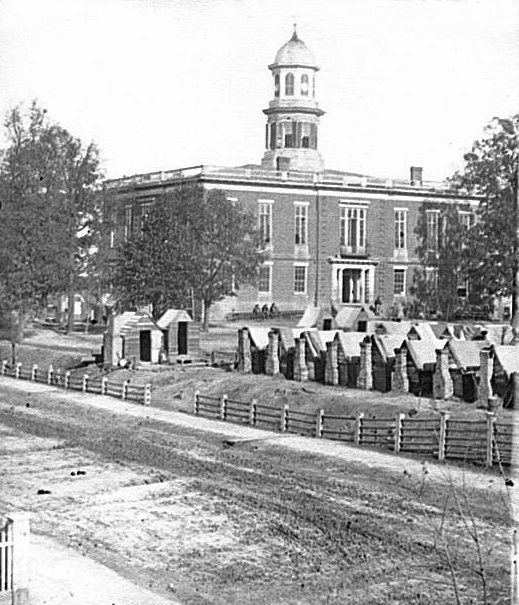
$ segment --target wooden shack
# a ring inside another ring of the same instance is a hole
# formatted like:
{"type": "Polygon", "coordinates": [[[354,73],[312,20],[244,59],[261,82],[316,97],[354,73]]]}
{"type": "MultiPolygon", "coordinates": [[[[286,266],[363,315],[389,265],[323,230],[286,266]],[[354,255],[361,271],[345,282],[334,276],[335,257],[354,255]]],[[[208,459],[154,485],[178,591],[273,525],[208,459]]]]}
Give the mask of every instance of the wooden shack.
{"type": "Polygon", "coordinates": [[[416,395],[431,395],[433,391],[433,377],[436,361],[436,354],[435,347],[430,341],[416,340],[410,340],[406,339],[398,351],[406,351],[407,369],[407,373],[409,384],[409,391],[416,395]]]}
{"type": "Polygon", "coordinates": [[[484,341],[475,341],[457,340],[451,339],[446,346],[448,351],[449,370],[452,378],[454,396],[458,397],[469,403],[475,402],[478,398],[478,385],[480,365],[480,351],[488,344],[484,341]]]}
{"type": "Polygon", "coordinates": [[[346,332],[338,331],[334,337],[337,344],[338,384],[344,386],[352,388],[356,388],[360,362],[360,344],[364,339],[366,334],[362,332],[346,332]]]}
{"type": "Polygon", "coordinates": [[[189,315],[185,310],[172,309],[168,309],[157,322],[157,326],[161,331],[163,335],[163,351],[165,356],[168,361],[172,361],[176,356],[197,353],[200,347],[200,336],[199,329],[193,327],[193,321],[189,315]]]}
{"type": "Polygon", "coordinates": [[[369,337],[372,344],[372,366],[373,390],[384,392],[389,392],[392,388],[392,375],[395,359],[395,350],[401,347],[404,340],[404,336],[394,335],[384,335],[374,334],[369,337]]]}
{"type": "Polygon", "coordinates": [[[515,402],[515,387],[513,377],[514,373],[519,377],[519,346],[515,345],[495,345],[492,347],[493,355],[493,371],[491,381],[493,393],[503,400],[503,406],[507,408],[514,408],[515,402]]]}
{"type": "Polygon", "coordinates": [[[359,307],[343,307],[339,310],[332,323],[332,327],[347,332],[356,332],[367,333],[369,322],[373,320],[376,317],[374,313],[364,306],[359,307]]]}
{"type": "Polygon", "coordinates": [[[154,320],[147,314],[143,313],[136,313],[134,317],[127,321],[121,329],[119,334],[122,338],[122,357],[134,363],[158,363],[162,347],[163,339],[162,331],[158,327],[154,320]]]}
{"type": "Polygon", "coordinates": [[[269,341],[269,337],[268,336],[270,329],[266,327],[256,326],[249,326],[246,328],[250,341],[250,349],[252,369],[252,373],[259,374],[264,374],[266,370],[266,365],[267,349],[269,341]]]}

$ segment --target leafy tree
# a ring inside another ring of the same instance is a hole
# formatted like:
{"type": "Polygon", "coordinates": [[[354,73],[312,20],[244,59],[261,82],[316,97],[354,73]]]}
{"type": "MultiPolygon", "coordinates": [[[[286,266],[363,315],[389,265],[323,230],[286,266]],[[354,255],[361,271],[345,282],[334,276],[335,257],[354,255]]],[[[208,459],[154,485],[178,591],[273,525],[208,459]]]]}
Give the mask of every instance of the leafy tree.
{"type": "Polygon", "coordinates": [[[216,190],[204,191],[201,186],[183,183],[174,190],[161,196],[142,225],[139,233],[135,231],[119,251],[114,274],[115,293],[122,307],[139,306],[151,303],[153,316],[157,318],[169,307],[187,307],[193,295],[203,304],[203,329],[207,330],[210,310],[213,303],[234,292],[239,284],[251,283],[257,278],[257,269],[262,259],[260,252],[260,239],[253,217],[238,206],[229,201],[223,191],[216,190]]]}
{"type": "Polygon", "coordinates": [[[513,295],[513,306],[515,321],[519,321],[517,314],[517,303],[518,237],[519,213],[517,209],[518,201],[518,168],[519,114],[506,119],[494,118],[486,128],[484,137],[473,144],[471,152],[465,155],[465,166],[462,173],[456,175],[453,181],[457,188],[481,195],[481,200],[477,212],[477,223],[471,231],[464,260],[467,274],[470,280],[471,288],[482,297],[506,296],[513,295]]]}
{"type": "Polygon", "coordinates": [[[2,154],[0,168],[0,302],[3,317],[9,317],[10,331],[17,334],[16,341],[20,341],[28,315],[46,302],[47,297],[69,292],[69,328],[73,320],[73,296],[81,278],[85,278],[89,260],[95,250],[96,226],[99,214],[98,155],[94,144],[84,148],[81,142],[58,124],[50,122],[45,112],[34,101],[26,115],[17,107],[10,111],[5,122],[8,144],[2,154]]]}
{"type": "Polygon", "coordinates": [[[469,232],[467,224],[462,221],[462,213],[471,210],[469,205],[451,202],[447,203],[425,202],[420,208],[416,231],[419,241],[417,252],[422,264],[421,268],[415,272],[413,286],[415,295],[423,313],[439,315],[449,321],[456,308],[460,306],[461,301],[458,295],[458,288],[465,281],[464,264],[466,244],[469,232]]]}

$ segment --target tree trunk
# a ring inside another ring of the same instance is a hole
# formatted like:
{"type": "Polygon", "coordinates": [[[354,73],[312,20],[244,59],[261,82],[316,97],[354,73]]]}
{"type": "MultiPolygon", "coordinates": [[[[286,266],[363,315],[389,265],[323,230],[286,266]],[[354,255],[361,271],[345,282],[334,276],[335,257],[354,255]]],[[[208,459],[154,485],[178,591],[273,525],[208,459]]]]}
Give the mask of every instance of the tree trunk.
{"type": "Polygon", "coordinates": [[[69,286],[67,294],[68,302],[68,311],[66,333],[68,334],[72,333],[74,326],[74,313],[75,299],[74,276],[71,271],[69,278],[69,286]]]}
{"type": "Polygon", "coordinates": [[[16,343],[13,339],[11,342],[11,359],[12,367],[15,367],[16,363],[16,343]]]}
{"type": "Polygon", "coordinates": [[[203,319],[202,330],[203,332],[207,332],[209,328],[209,319],[210,315],[211,301],[209,301],[203,300],[203,319]]]}
{"type": "Polygon", "coordinates": [[[514,208],[515,242],[514,240],[514,263],[512,281],[512,297],[511,320],[511,324],[513,332],[513,337],[512,344],[519,345],[519,168],[516,173],[514,208]]]}

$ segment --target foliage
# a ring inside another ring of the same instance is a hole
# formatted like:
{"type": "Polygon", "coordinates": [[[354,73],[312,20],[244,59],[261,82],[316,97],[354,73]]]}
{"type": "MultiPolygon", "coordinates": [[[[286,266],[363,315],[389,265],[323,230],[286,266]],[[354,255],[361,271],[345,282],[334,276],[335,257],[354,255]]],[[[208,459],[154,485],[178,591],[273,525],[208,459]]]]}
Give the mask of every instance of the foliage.
{"type": "Polygon", "coordinates": [[[114,281],[116,295],[122,307],[139,306],[151,303],[153,315],[156,319],[169,307],[191,307],[191,296],[204,303],[204,327],[207,328],[210,306],[227,295],[231,295],[240,284],[250,283],[256,279],[258,266],[262,258],[259,252],[260,242],[253,217],[228,199],[223,191],[213,190],[205,192],[201,186],[183,183],[172,191],[164,194],[157,200],[153,209],[138,230],[134,229],[133,233],[119,251],[115,270],[114,281]]]}
{"type": "Polygon", "coordinates": [[[45,111],[34,102],[25,114],[19,106],[11,110],[5,121],[8,144],[2,155],[0,169],[1,220],[0,225],[0,302],[4,312],[13,311],[18,315],[23,333],[23,323],[32,309],[42,306],[49,296],[67,292],[71,299],[81,279],[85,277],[95,249],[99,216],[99,159],[96,147],[92,144],[86,147],[66,130],[48,119],[45,111]]]}
{"type": "Polygon", "coordinates": [[[519,141],[519,114],[507,119],[495,118],[486,128],[484,137],[474,143],[471,152],[465,155],[465,167],[462,174],[457,174],[453,181],[458,190],[463,189],[482,196],[477,212],[477,222],[468,239],[466,253],[464,259],[466,271],[473,291],[484,297],[512,295],[513,273],[517,270],[516,237],[517,223],[514,219],[517,200],[518,147],[519,141]]]}
{"type": "Polygon", "coordinates": [[[417,252],[423,266],[415,272],[413,288],[422,312],[426,315],[437,314],[448,320],[452,316],[453,312],[462,302],[458,297],[458,288],[465,280],[463,269],[464,263],[466,244],[469,232],[461,220],[462,212],[470,211],[470,206],[452,202],[448,203],[426,202],[420,208],[416,231],[419,241],[417,252]],[[435,226],[431,229],[431,218],[435,226]]]}

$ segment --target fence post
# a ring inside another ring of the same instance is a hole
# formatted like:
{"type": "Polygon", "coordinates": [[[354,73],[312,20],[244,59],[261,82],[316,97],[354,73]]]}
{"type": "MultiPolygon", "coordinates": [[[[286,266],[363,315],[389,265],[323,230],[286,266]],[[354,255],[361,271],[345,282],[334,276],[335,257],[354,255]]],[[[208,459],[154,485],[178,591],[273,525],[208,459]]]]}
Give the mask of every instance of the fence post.
{"type": "Polygon", "coordinates": [[[151,385],[150,383],[146,383],[144,389],[144,394],[143,405],[150,405],[151,403],[151,385]]]}
{"type": "Polygon", "coordinates": [[[128,392],[129,380],[125,380],[122,384],[121,393],[121,399],[126,400],[128,395],[128,392]]]}
{"type": "Polygon", "coordinates": [[[0,373],[1,375],[5,375],[6,374],[7,360],[2,360],[0,368],[0,373]]]}
{"type": "Polygon", "coordinates": [[[83,393],[87,392],[88,387],[88,383],[89,377],[87,374],[84,374],[82,378],[82,391],[83,393]]]}
{"type": "Polygon", "coordinates": [[[257,400],[253,399],[251,403],[249,414],[249,423],[252,427],[256,425],[257,413],[257,400]]]}
{"type": "Polygon", "coordinates": [[[486,467],[492,467],[493,463],[494,439],[494,432],[495,414],[492,412],[487,412],[486,415],[486,467]]]}
{"type": "Polygon", "coordinates": [[[61,383],[61,370],[62,369],[58,368],[55,373],[54,379],[54,383],[58,385],[58,386],[62,386],[61,383]]]}
{"type": "Polygon", "coordinates": [[[11,513],[7,517],[12,524],[13,558],[12,565],[12,605],[29,605],[29,576],[30,554],[30,534],[29,515],[26,513],[11,513]]]}
{"type": "Polygon", "coordinates": [[[221,398],[220,405],[220,419],[225,421],[226,420],[227,412],[227,395],[223,394],[221,398]]]}
{"type": "Polygon", "coordinates": [[[324,415],[324,411],[323,409],[319,409],[316,414],[316,418],[315,435],[316,438],[322,438],[323,431],[324,415]]]}
{"type": "Polygon", "coordinates": [[[47,384],[50,385],[52,384],[53,372],[53,366],[51,365],[49,365],[47,373],[47,384]]]}
{"type": "Polygon", "coordinates": [[[355,428],[354,439],[354,443],[359,446],[362,442],[362,423],[364,415],[365,414],[361,412],[357,414],[355,428]]]}
{"type": "Polygon", "coordinates": [[[37,376],[38,368],[37,364],[34,364],[32,367],[31,371],[31,375],[30,379],[31,381],[35,381],[37,376]]]}
{"type": "Polygon", "coordinates": [[[66,371],[65,373],[64,380],[64,388],[67,389],[70,387],[70,378],[71,374],[70,371],[66,371]]]}
{"type": "Polygon", "coordinates": [[[197,415],[199,414],[199,401],[200,395],[198,389],[196,392],[195,390],[194,401],[194,414],[197,415]]]}
{"type": "Polygon", "coordinates": [[[402,436],[402,422],[405,417],[405,413],[400,413],[396,415],[395,420],[394,444],[394,450],[396,454],[400,452],[402,436]]]}
{"type": "Polygon", "coordinates": [[[108,378],[105,376],[104,375],[101,379],[101,395],[105,395],[107,394],[108,382],[108,378]]]}
{"type": "Polygon", "coordinates": [[[280,431],[283,432],[287,432],[288,428],[289,420],[289,407],[288,405],[284,405],[280,410],[281,411],[280,422],[280,431]]]}
{"type": "Polygon", "coordinates": [[[16,379],[20,379],[21,377],[21,370],[22,366],[21,362],[17,362],[15,366],[15,377],[16,379]]]}
{"type": "Polygon", "coordinates": [[[438,461],[445,461],[446,446],[447,432],[447,427],[450,416],[449,412],[441,412],[440,421],[440,426],[438,448],[438,461]]]}

